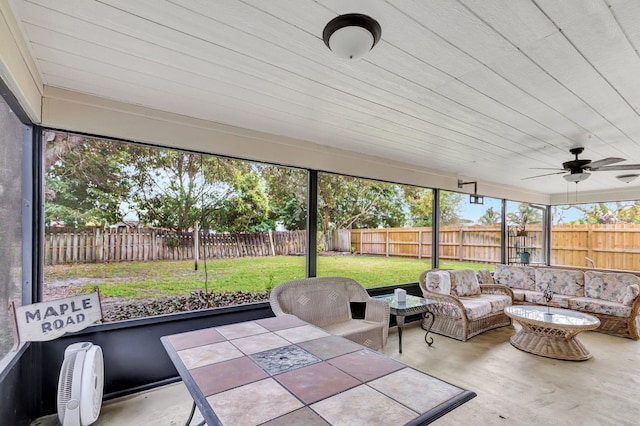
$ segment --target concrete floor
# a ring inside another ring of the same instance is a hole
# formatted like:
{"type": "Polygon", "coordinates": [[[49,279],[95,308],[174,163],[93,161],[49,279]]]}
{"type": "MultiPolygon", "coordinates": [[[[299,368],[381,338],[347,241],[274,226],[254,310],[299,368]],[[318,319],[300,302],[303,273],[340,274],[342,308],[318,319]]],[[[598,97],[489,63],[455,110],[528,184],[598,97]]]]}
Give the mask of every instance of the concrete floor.
{"type": "MultiPolygon", "coordinates": [[[[438,425],[604,425],[640,425],[640,342],[592,332],[581,333],[578,337],[594,356],[591,360],[581,362],[561,361],[532,355],[516,349],[510,345],[509,339],[515,332],[514,326],[489,331],[464,343],[434,334],[435,344],[429,348],[424,344],[424,332],[415,324],[406,326],[403,336],[403,354],[398,354],[397,329],[391,328],[385,354],[452,384],[477,392],[478,396],[434,423],[438,425]]],[[[100,426],[129,425],[182,425],[187,420],[191,405],[190,395],[182,383],[178,383],[109,402],[103,406],[99,420],[93,425],[100,426]]],[[[44,426],[56,424],[54,416],[32,423],[44,426]]],[[[196,414],[195,424],[203,419],[196,414]]]]}

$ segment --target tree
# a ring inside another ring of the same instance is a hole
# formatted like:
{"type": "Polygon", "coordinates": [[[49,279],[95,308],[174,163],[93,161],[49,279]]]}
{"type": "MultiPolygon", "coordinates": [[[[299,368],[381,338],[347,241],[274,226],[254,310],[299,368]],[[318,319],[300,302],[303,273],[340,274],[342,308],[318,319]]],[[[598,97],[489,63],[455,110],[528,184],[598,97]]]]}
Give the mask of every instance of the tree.
{"type": "Polygon", "coordinates": [[[493,207],[489,207],[479,219],[478,222],[483,225],[491,226],[493,225],[497,225],[501,223],[501,213],[494,211],[493,207]]]}
{"type": "Polygon", "coordinates": [[[318,183],[318,207],[320,215],[319,219],[322,231],[326,232],[330,229],[346,229],[388,227],[404,226],[405,218],[403,207],[402,193],[399,185],[370,180],[324,173],[319,176],[318,183]]]}
{"type": "Polygon", "coordinates": [[[119,206],[128,198],[130,182],[124,168],[129,160],[127,149],[122,149],[122,144],[108,140],[77,136],[64,133],[47,134],[54,135],[46,142],[45,161],[46,200],[45,209],[45,219],[48,224],[56,222],[72,226],[81,226],[89,224],[98,225],[112,224],[122,220],[123,214],[119,206]]]}
{"type": "Polygon", "coordinates": [[[537,224],[541,222],[542,218],[540,210],[533,207],[527,203],[518,203],[516,212],[511,212],[507,213],[507,220],[510,225],[518,227],[519,230],[525,230],[527,224],[537,224]]]}
{"type": "Polygon", "coordinates": [[[562,213],[572,209],[576,209],[582,213],[583,217],[569,223],[594,224],[633,223],[640,224],[640,201],[636,201],[607,203],[599,203],[580,205],[581,204],[560,207],[560,217],[557,221],[561,221],[562,213]]]}
{"type": "Polygon", "coordinates": [[[268,165],[261,165],[259,168],[261,175],[265,182],[266,190],[269,200],[269,217],[272,222],[277,223],[282,223],[287,230],[301,230],[306,229],[307,174],[304,170],[268,165]]]}
{"type": "Polygon", "coordinates": [[[272,225],[268,222],[268,202],[260,179],[256,172],[248,162],[218,157],[150,147],[131,147],[133,189],[132,194],[133,205],[142,221],[152,225],[184,232],[194,227],[197,221],[203,229],[234,232],[266,229],[272,225]]]}

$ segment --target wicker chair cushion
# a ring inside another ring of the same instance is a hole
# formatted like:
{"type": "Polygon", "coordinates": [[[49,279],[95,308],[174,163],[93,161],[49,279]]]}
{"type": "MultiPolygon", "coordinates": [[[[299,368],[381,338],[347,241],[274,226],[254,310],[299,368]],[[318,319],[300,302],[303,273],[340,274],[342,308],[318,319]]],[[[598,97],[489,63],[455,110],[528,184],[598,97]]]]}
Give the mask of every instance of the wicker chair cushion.
{"type": "MultiPolygon", "coordinates": [[[[553,297],[549,303],[549,306],[568,309],[569,307],[569,300],[575,297],[574,296],[570,296],[558,294],[554,294],[553,297]]],[[[528,291],[525,296],[525,302],[541,305],[546,305],[543,292],[528,291]]]]}
{"type": "Polygon", "coordinates": [[[427,279],[426,284],[429,291],[435,292],[443,294],[449,295],[451,291],[451,284],[450,275],[445,271],[435,271],[427,273],[427,279]]]}
{"type": "Polygon", "coordinates": [[[505,285],[513,289],[531,290],[535,290],[535,272],[534,268],[526,266],[518,266],[498,264],[495,268],[494,277],[495,283],[505,285]]]}
{"type": "Polygon", "coordinates": [[[489,270],[488,270],[483,269],[478,271],[477,276],[478,282],[481,284],[495,284],[494,278],[489,270]]]}
{"type": "Polygon", "coordinates": [[[536,268],[535,273],[536,291],[543,292],[549,284],[551,289],[555,294],[583,297],[585,295],[584,290],[584,273],[580,271],[545,268],[536,268]]]}
{"type": "Polygon", "coordinates": [[[637,288],[640,288],[640,278],[632,274],[624,273],[607,273],[591,271],[584,272],[585,280],[585,296],[624,304],[630,306],[637,295],[637,288]]]}
{"type": "Polygon", "coordinates": [[[469,320],[474,320],[485,316],[491,314],[492,310],[491,301],[487,299],[478,297],[460,297],[459,299],[465,309],[467,316],[469,320]]]}
{"type": "Polygon", "coordinates": [[[452,270],[448,271],[451,278],[451,293],[459,297],[472,296],[481,294],[480,286],[476,277],[475,272],[469,269],[465,269],[461,270],[452,270]]]}
{"type": "Polygon", "coordinates": [[[510,296],[505,295],[491,294],[482,294],[482,299],[490,301],[491,307],[491,313],[495,313],[504,311],[504,308],[512,305],[512,301],[510,296]]]}
{"type": "Polygon", "coordinates": [[[626,318],[630,317],[631,308],[623,304],[604,300],[585,297],[579,297],[577,298],[571,298],[569,302],[569,308],[571,309],[589,313],[603,314],[626,318]]]}

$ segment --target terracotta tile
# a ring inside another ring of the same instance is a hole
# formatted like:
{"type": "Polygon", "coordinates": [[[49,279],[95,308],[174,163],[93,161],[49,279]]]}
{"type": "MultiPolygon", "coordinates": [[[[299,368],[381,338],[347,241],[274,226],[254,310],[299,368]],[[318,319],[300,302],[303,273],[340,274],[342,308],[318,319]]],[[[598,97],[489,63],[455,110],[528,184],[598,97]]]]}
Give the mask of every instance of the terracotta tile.
{"type": "Polygon", "coordinates": [[[405,368],[401,370],[375,380],[368,383],[368,385],[403,404],[421,413],[427,412],[461,393],[463,390],[433,377],[411,368],[405,368]]]}
{"type": "Polygon", "coordinates": [[[269,421],[263,424],[263,426],[326,426],[330,424],[325,421],[319,415],[310,409],[306,407],[269,421]]]}
{"type": "Polygon", "coordinates": [[[252,321],[247,322],[239,323],[216,327],[216,330],[222,335],[229,340],[260,334],[268,332],[268,330],[252,321]]]}
{"type": "Polygon", "coordinates": [[[222,335],[212,328],[199,330],[168,336],[168,339],[176,351],[203,345],[220,342],[226,340],[222,335]]]}
{"type": "Polygon", "coordinates": [[[294,345],[284,347],[258,353],[250,355],[251,359],[271,375],[276,375],[322,361],[314,355],[294,345]]]}
{"type": "Polygon", "coordinates": [[[299,346],[313,354],[324,360],[332,358],[362,349],[362,346],[355,343],[347,339],[337,336],[329,336],[318,339],[298,343],[299,346]]]}
{"type": "Polygon", "coordinates": [[[217,416],[224,425],[236,425],[249,426],[261,424],[303,407],[302,403],[273,379],[269,378],[212,395],[206,398],[217,416]]]}
{"type": "Polygon", "coordinates": [[[316,364],[291,371],[274,377],[295,395],[303,401],[308,404],[312,403],[350,388],[358,385],[360,382],[336,368],[324,362],[316,364]]]}
{"type": "Polygon", "coordinates": [[[177,353],[188,370],[194,368],[235,358],[243,357],[243,353],[241,352],[229,342],[221,342],[208,345],[200,346],[179,351],[177,353]]]}
{"type": "Polygon", "coordinates": [[[283,329],[301,326],[306,325],[307,323],[292,315],[286,315],[254,321],[259,325],[271,331],[275,331],[283,329]]]}
{"type": "MultiPolygon", "coordinates": [[[[311,405],[311,408],[331,424],[338,425],[359,426],[372,425],[403,425],[417,417],[418,414],[364,384],[311,405]]],[[[410,389],[415,393],[417,389],[410,389]]]]}
{"type": "Polygon", "coordinates": [[[290,342],[275,334],[268,332],[270,333],[263,334],[232,340],[231,343],[240,349],[244,354],[248,355],[284,346],[290,345],[290,342]]]}
{"type": "Polygon", "coordinates": [[[387,357],[368,350],[359,350],[359,351],[348,354],[327,361],[332,365],[364,382],[377,378],[406,367],[405,365],[387,357]]]}
{"type": "Polygon", "coordinates": [[[263,370],[247,357],[242,357],[194,369],[189,372],[196,383],[205,396],[207,396],[260,380],[269,377],[263,370]]]}
{"type": "Polygon", "coordinates": [[[319,328],[312,325],[307,325],[303,326],[297,327],[276,331],[275,333],[290,341],[292,343],[297,343],[324,337],[330,336],[331,334],[319,328]]]}

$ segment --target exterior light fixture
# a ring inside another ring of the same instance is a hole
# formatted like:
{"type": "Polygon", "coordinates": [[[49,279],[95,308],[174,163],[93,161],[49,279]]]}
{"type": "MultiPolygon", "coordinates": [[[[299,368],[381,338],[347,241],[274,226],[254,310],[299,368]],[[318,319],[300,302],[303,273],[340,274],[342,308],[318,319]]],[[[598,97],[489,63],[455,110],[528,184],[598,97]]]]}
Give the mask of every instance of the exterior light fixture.
{"type": "Polygon", "coordinates": [[[636,174],[628,174],[624,175],[620,175],[615,177],[622,182],[626,183],[630,183],[631,182],[640,176],[640,175],[636,174]]]}
{"type": "Polygon", "coordinates": [[[566,181],[571,182],[577,183],[585,180],[589,178],[590,177],[590,173],[582,172],[580,173],[573,173],[565,175],[563,175],[563,177],[566,181]]]}
{"type": "Polygon", "coordinates": [[[330,21],[325,27],[323,33],[323,39],[328,48],[339,57],[344,59],[353,60],[360,58],[374,47],[381,37],[381,27],[377,21],[366,15],[353,13],[338,16],[330,21]]]}
{"type": "Polygon", "coordinates": [[[478,195],[477,192],[477,181],[463,182],[463,180],[459,179],[458,180],[458,188],[462,188],[464,185],[473,184],[474,186],[474,193],[470,195],[470,204],[476,204],[483,205],[484,203],[483,196],[478,195]]]}

